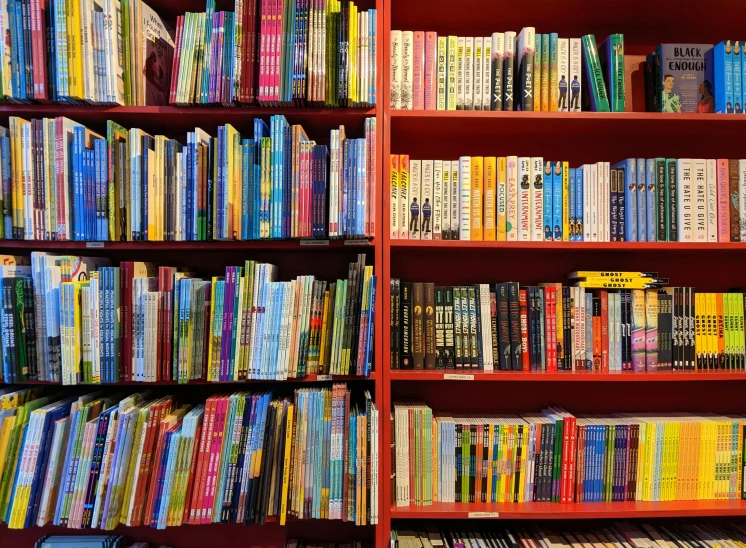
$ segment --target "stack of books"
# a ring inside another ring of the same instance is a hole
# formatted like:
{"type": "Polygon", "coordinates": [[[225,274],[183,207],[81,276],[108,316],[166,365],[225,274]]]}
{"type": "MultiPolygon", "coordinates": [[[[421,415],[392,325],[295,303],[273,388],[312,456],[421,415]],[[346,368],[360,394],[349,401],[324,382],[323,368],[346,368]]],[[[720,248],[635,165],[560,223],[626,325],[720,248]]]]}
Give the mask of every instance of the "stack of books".
{"type": "Polygon", "coordinates": [[[625,112],[625,83],[623,34],[611,34],[598,49],[594,35],[587,35],[580,38],[559,38],[557,33],[535,35],[535,27],[525,27],[519,32],[496,32],[486,37],[439,36],[434,32],[391,30],[390,108],[408,110],[465,110],[575,112],[586,110],[598,112],[625,112]]]}
{"type": "Polygon", "coordinates": [[[176,49],[170,86],[170,102],[179,105],[204,104],[259,104],[267,106],[298,106],[359,107],[376,105],[376,45],[377,31],[376,10],[359,11],[355,3],[348,0],[332,0],[322,3],[304,3],[293,0],[268,1],[250,0],[235,0],[235,12],[216,11],[215,0],[208,0],[206,12],[185,14],[178,17],[176,27],[176,49]]]}
{"type": "Polygon", "coordinates": [[[17,0],[4,2],[0,22],[0,97],[7,101],[20,103],[57,101],[63,103],[137,105],[168,105],[168,93],[174,49],[174,30],[142,0],[94,0],[88,3],[38,2],[31,6],[17,0]]]}
{"type": "Polygon", "coordinates": [[[541,502],[571,503],[594,502],[733,500],[742,498],[743,445],[745,418],[711,414],[659,413],[595,415],[573,415],[561,408],[551,407],[537,413],[479,416],[435,413],[425,404],[413,402],[394,405],[396,506],[428,506],[436,502],[464,503],[541,502]]]}
{"type": "Polygon", "coordinates": [[[367,392],[356,400],[342,383],[329,388],[297,389],[291,398],[273,398],[271,393],[238,392],[208,397],[203,404],[182,403],[170,395],[155,397],[147,391],[124,396],[99,392],[61,399],[37,389],[0,389],[0,519],[14,529],[51,524],[72,529],[97,528],[110,531],[119,525],[163,528],[188,524],[230,523],[263,524],[270,517],[284,524],[287,518],[341,520],[359,525],[376,524],[378,516],[378,410],[367,392]]]}
{"type": "Polygon", "coordinates": [[[440,369],[536,371],[588,371],[603,372],[626,371],[642,372],[675,371],[744,370],[744,304],[746,300],[742,292],[718,293],[696,291],[694,287],[664,287],[668,281],[655,273],[629,272],[580,271],[569,274],[570,284],[548,283],[524,287],[515,282],[453,286],[437,286],[432,283],[391,281],[391,369],[440,369]]]}
{"type": "Polygon", "coordinates": [[[498,241],[675,242],[713,243],[746,241],[746,159],[629,158],[615,164],[600,162],[573,167],[566,161],[550,161],[540,157],[497,157],[463,156],[456,160],[414,160],[408,155],[391,154],[389,161],[390,181],[389,194],[390,238],[397,239],[498,241]]]}
{"type": "Polygon", "coordinates": [[[0,128],[0,172],[2,179],[3,237],[30,240],[189,241],[309,238],[363,238],[375,236],[376,118],[364,120],[364,138],[347,138],[344,126],[330,132],[328,147],[310,139],[301,125],[290,125],[283,115],[274,115],[268,126],[263,119],[254,119],[252,138],[245,138],[230,124],[219,126],[215,137],[198,128],[187,134],[186,144],[162,135],[152,136],[137,128],[127,129],[109,120],[106,138],[65,117],[26,120],[10,116],[10,129],[0,128]]]}
{"type": "MultiPolygon", "coordinates": [[[[302,378],[310,374],[369,376],[373,366],[376,283],[373,267],[365,264],[365,254],[349,265],[349,278],[328,283],[311,276],[300,276],[292,281],[278,281],[278,269],[274,265],[248,261],[242,266],[228,266],[224,275],[203,279],[178,268],[126,260],[113,267],[107,259],[54,255],[33,252],[30,265],[18,264],[0,266],[0,295],[3,379],[9,383],[35,379],[66,384],[93,384],[135,381],[144,382],[207,380],[213,382],[302,378]]],[[[23,263],[28,261],[7,255],[7,262],[23,263]]]]}

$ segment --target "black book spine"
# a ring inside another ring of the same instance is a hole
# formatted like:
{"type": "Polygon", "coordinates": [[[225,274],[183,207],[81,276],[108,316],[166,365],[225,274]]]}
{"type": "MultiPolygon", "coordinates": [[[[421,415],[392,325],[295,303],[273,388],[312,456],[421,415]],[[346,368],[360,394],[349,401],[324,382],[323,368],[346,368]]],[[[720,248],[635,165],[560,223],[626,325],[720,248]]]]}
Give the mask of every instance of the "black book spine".
{"type": "MultiPolygon", "coordinates": [[[[695,328],[694,324],[695,310],[695,302],[696,292],[694,287],[687,287],[687,294],[688,303],[687,310],[687,341],[688,363],[690,371],[695,369],[695,354],[696,350],[695,345],[695,328]]],[[[742,352],[737,352],[738,368],[741,369],[741,365],[743,361],[743,356],[742,352]]],[[[743,332],[742,325],[740,332],[743,332]]]]}
{"type": "Polygon", "coordinates": [[[475,502],[475,491],[476,469],[476,448],[477,428],[476,424],[470,424],[470,448],[469,479],[469,502],[471,503],[475,502]]]}
{"type": "Polygon", "coordinates": [[[412,282],[400,282],[401,298],[401,329],[400,333],[401,349],[401,369],[413,369],[412,348],[412,335],[411,331],[412,327],[412,309],[412,282]]]}
{"type": "Polygon", "coordinates": [[[29,371],[28,376],[28,380],[37,380],[38,376],[35,324],[33,283],[31,278],[23,278],[23,286],[25,307],[24,310],[24,340],[27,350],[27,355],[29,371]]]}
{"type": "Polygon", "coordinates": [[[424,370],[424,339],[425,335],[424,324],[424,316],[423,312],[424,306],[424,288],[422,282],[414,282],[412,286],[412,342],[413,368],[417,370],[424,370]]]}
{"type": "Polygon", "coordinates": [[[668,241],[673,242],[678,242],[678,207],[677,196],[678,192],[677,183],[677,163],[675,159],[666,159],[668,193],[668,210],[669,214],[667,219],[669,226],[668,237],[668,241]]]}
{"type": "Polygon", "coordinates": [[[520,470],[520,465],[523,449],[524,449],[522,444],[523,440],[523,433],[524,425],[518,425],[516,440],[516,449],[515,456],[516,454],[514,474],[515,479],[513,491],[513,502],[515,503],[519,502],[518,498],[520,482],[522,481],[520,470]]]}
{"type": "Polygon", "coordinates": [[[673,335],[672,346],[673,368],[675,370],[681,370],[680,342],[681,340],[681,288],[675,287],[673,295],[673,335]]]}
{"type": "Polygon", "coordinates": [[[624,341],[625,346],[624,351],[626,355],[626,370],[632,370],[632,356],[631,341],[632,337],[631,334],[632,314],[631,309],[632,297],[631,290],[624,290],[625,296],[625,314],[626,318],[625,329],[626,333],[624,341]]]}
{"type": "Polygon", "coordinates": [[[521,56],[519,69],[520,77],[520,92],[521,96],[520,103],[520,109],[523,111],[533,111],[534,93],[533,85],[534,77],[534,60],[535,54],[533,49],[526,48],[526,52],[518,52],[518,55],[521,56]]]}
{"type": "Polygon", "coordinates": [[[658,219],[657,230],[657,241],[662,242],[667,242],[666,199],[666,164],[665,159],[659,158],[655,161],[656,175],[657,206],[658,210],[657,219],[658,219]]]}
{"type": "Polygon", "coordinates": [[[436,369],[436,343],[435,310],[435,287],[433,283],[424,283],[425,300],[424,305],[424,331],[425,369],[436,369]]]}
{"type": "Polygon", "coordinates": [[[469,340],[470,357],[469,362],[472,369],[476,369],[481,368],[481,348],[480,350],[478,331],[480,322],[479,307],[475,286],[467,286],[466,291],[468,299],[469,321],[469,330],[468,334],[469,340]]]}
{"type": "Polygon", "coordinates": [[[400,329],[400,319],[401,315],[399,290],[400,290],[400,279],[391,279],[390,286],[391,291],[390,300],[390,354],[391,361],[390,366],[391,370],[399,369],[400,365],[399,341],[400,329]]]}
{"type": "Polygon", "coordinates": [[[443,287],[444,305],[444,369],[455,369],[455,342],[454,319],[454,287],[443,287]]]}
{"type": "Polygon", "coordinates": [[[509,308],[510,318],[510,341],[512,369],[518,371],[522,370],[521,344],[520,316],[519,297],[519,287],[517,282],[508,282],[508,289],[509,308]]]}
{"type": "Polygon", "coordinates": [[[462,425],[457,422],[455,426],[455,438],[454,451],[455,455],[454,460],[456,466],[455,483],[455,495],[454,499],[456,503],[462,502],[461,498],[462,469],[463,471],[462,460],[462,450],[461,446],[462,438],[462,425]]]}
{"type": "Polygon", "coordinates": [[[490,294],[490,318],[491,340],[493,367],[499,370],[499,354],[498,331],[497,308],[497,298],[496,294],[493,290],[490,294]]]}
{"type": "Polygon", "coordinates": [[[573,350],[572,337],[574,328],[573,323],[574,319],[573,308],[573,300],[571,294],[571,288],[563,285],[563,297],[564,329],[565,333],[564,340],[564,365],[566,370],[572,370],[572,356],[573,350]]]}
{"type": "Polygon", "coordinates": [[[463,288],[457,285],[453,290],[454,324],[455,352],[455,368],[462,368],[464,365],[464,358],[467,352],[465,352],[465,341],[463,328],[464,322],[463,304],[464,300],[462,298],[463,288]]]}
{"type": "Polygon", "coordinates": [[[444,287],[435,287],[435,347],[436,351],[435,364],[435,369],[444,369],[445,359],[445,327],[444,318],[445,314],[444,309],[444,287]]]}
{"type": "Polygon", "coordinates": [[[538,330],[536,326],[535,301],[535,287],[527,287],[527,314],[528,326],[529,348],[529,362],[531,371],[536,371],[538,348],[537,342],[538,330]]]}
{"type": "Polygon", "coordinates": [[[500,283],[496,285],[496,292],[498,312],[498,328],[499,350],[499,370],[508,370],[512,369],[511,337],[508,288],[506,283],[500,283]]]}
{"type": "Polygon", "coordinates": [[[505,46],[505,54],[503,64],[504,84],[503,88],[504,92],[503,97],[503,110],[510,111],[514,110],[513,106],[514,102],[513,95],[514,95],[515,73],[515,59],[514,55],[515,43],[515,38],[509,50],[507,42],[505,46]]]}

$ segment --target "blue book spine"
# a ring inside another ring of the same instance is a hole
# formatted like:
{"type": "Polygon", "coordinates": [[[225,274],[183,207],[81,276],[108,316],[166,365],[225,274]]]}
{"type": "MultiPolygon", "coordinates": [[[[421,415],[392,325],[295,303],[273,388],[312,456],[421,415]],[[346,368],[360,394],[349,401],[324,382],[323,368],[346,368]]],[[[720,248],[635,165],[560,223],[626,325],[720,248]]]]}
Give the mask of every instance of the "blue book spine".
{"type": "Polygon", "coordinates": [[[358,163],[359,167],[358,174],[358,197],[359,209],[357,235],[362,236],[366,235],[365,225],[367,202],[366,179],[367,181],[367,143],[366,139],[362,138],[358,140],[359,153],[358,156],[358,163]]]}
{"type": "Polygon", "coordinates": [[[94,149],[87,150],[88,168],[88,227],[87,240],[96,240],[97,236],[96,232],[97,216],[96,204],[97,196],[97,183],[95,157],[95,140],[94,143],[94,149]]]}
{"type": "Polygon", "coordinates": [[[576,191],[575,186],[576,168],[569,168],[569,199],[568,201],[570,210],[569,213],[569,230],[568,241],[574,241],[575,237],[576,214],[577,214],[576,210],[575,195],[576,191]]]}
{"type": "Polygon", "coordinates": [[[196,134],[193,132],[187,132],[186,161],[186,199],[185,203],[184,214],[182,218],[182,236],[183,240],[192,240],[193,228],[192,223],[193,219],[192,215],[194,196],[195,164],[195,140],[196,134]]]}
{"type": "Polygon", "coordinates": [[[726,59],[726,42],[721,42],[705,52],[705,80],[712,83],[714,99],[714,112],[719,113],[726,113],[728,110],[728,87],[731,86],[731,97],[732,95],[732,71],[730,76],[726,73],[728,64],[732,68],[732,62],[727,64],[726,59]]]}
{"type": "Polygon", "coordinates": [[[733,94],[733,112],[736,114],[743,114],[742,91],[742,59],[743,55],[742,48],[743,44],[736,40],[733,44],[732,62],[733,94]]]}
{"type": "MultiPolygon", "coordinates": [[[[283,238],[291,238],[292,230],[291,224],[292,220],[292,180],[293,176],[292,155],[292,128],[289,126],[285,126],[285,135],[283,179],[283,229],[282,234],[283,238]]],[[[285,86],[289,89],[291,86],[285,86]]]]}
{"type": "Polygon", "coordinates": [[[248,162],[249,154],[249,148],[248,139],[243,139],[241,147],[241,179],[242,183],[241,188],[241,196],[242,204],[241,209],[242,213],[240,239],[247,240],[249,236],[249,186],[249,173],[250,171],[248,162]]]}
{"type": "Polygon", "coordinates": [[[554,241],[562,241],[563,235],[563,200],[562,177],[562,162],[555,162],[553,165],[552,175],[553,199],[552,211],[553,223],[553,237],[554,241]]]}
{"type": "Polygon", "coordinates": [[[743,51],[743,48],[746,47],[746,41],[742,41],[740,45],[741,47],[740,61],[741,63],[741,107],[742,113],[746,113],[746,52],[743,51]]]}
{"type": "Polygon", "coordinates": [[[576,211],[576,223],[575,230],[576,228],[575,241],[583,241],[583,221],[584,223],[583,215],[584,211],[583,192],[583,174],[584,170],[579,167],[576,171],[575,185],[576,189],[575,195],[576,211]]]}
{"type": "Polygon", "coordinates": [[[108,240],[108,225],[107,192],[108,188],[106,162],[107,164],[106,147],[106,141],[97,138],[94,142],[95,165],[96,181],[96,239],[100,241],[108,240]]]}
{"type": "Polygon", "coordinates": [[[225,151],[226,143],[224,126],[218,126],[218,148],[217,171],[217,182],[216,195],[217,199],[216,208],[215,239],[225,239],[225,229],[224,225],[225,219],[225,198],[224,194],[225,186],[225,162],[226,156],[225,151]]]}
{"type": "Polygon", "coordinates": [[[733,64],[733,47],[731,42],[728,39],[725,43],[725,68],[726,112],[729,113],[734,113],[734,84],[733,80],[734,75],[733,64]]]}
{"type": "Polygon", "coordinates": [[[18,72],[17,72],[19,83],[19,94],[15,97],[22,100],[28,98],[26,93],[27,89],[27,85],[26,81],[27,77],[26,56],[26,42],[23,31],[24,27],[23,21],[24,17],[23,10],[23,3],[19,1],[15,1],[16,9],[15,13],[17,28],[16,34],[18,49],[18,72]]]}
{"type": "Polygon", "coordinates": [[[255,157],[253,184],[254,191],[253,194],[253,204],[254,216],[252,222],[252,239],[260,239],[261,204],[261,175],[260,154],[255,157]]]}
{"type": "Polygon", "coordinates": [[[83,186],[84,214],[84,226],[83,230],[84,234],[84,238],[86,241],[91,239],[91,190],[92,184],[90,155],[91,151],[88,149],[84,149],[83,154],[83,163],[84,167],[83,186]]]}
{"type": "Polygon", "coordinates": [[[342,215],[340,221],[340,234],[347,236],[348,232],[349,209],[348,207],[349,179],[350,145],[349,147],[350,139],[345,139],[342,147],[343,155],[342,162],[343,162],[342,187],[342,215]]]}
{"type": "Polygon", "coordinates": [[[553,189],[552,168],[552,164],[549,160],[544,162],[543,187],[544,192],[543,197],[543,216],[544,238],[545,241],[551,241],[552,237],[553,215],[552,216],[553,200],[553,189]]]}
{"type": "Polygon", "coordinates": [[[620,216],[620,222],[624,222],[623,230],[618,231],[621,239],[622,235],[626,241],[637,242],[637,220],[636,177],[637,173],[636,168],[636,161],[633,157],[615,165],[613,169],[622,170],[623,176],[622,180],[624,185],[623,193],[624,207],[624,214],[620,216]]]}
{"type": "Polygon", "coordinates": [[[357,163],[357,140],[353,139],[349,141],[349,153],[350,157],[349,166],[350,176],[349,174],[348,208],[349,216],[348,221],[348,236],[354,236],[356,229],[357,216],[356,205],[356,178],[357,173],[356,169],[357,163]]]}

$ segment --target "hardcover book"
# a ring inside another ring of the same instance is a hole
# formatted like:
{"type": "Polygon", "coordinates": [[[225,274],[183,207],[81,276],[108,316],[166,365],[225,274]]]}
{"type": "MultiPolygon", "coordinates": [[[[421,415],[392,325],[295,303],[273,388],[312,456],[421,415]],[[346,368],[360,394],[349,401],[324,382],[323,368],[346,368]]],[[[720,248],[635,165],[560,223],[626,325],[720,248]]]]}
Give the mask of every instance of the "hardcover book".
{"type": "Polygon", "coordinates": [[[711,74],[710,62],[706,57],[712,49],[712,45],[704,44],[661,44],[655,49],[660,68],[654,84],[660,91],[660,112],[706,113],[715,111],[715,104],[713,94],[715,83],[711,74]]]}

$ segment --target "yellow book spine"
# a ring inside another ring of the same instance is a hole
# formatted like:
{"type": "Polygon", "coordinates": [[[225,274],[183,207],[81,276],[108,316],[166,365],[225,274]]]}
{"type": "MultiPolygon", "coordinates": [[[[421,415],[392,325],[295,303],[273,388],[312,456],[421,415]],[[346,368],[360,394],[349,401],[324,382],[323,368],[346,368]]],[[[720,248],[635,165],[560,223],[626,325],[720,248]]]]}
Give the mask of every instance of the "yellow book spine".
{"type": "Polygon", "coordinates": [[[656,423],[649,423],[647,427],[647,448],[645,482],[645,496],[644,501],[653,501],[653,483],[655,463],[655,456],[657,444],[657,432],[659,425],[656,423]]]}
{"type": "Polygon", "coordinates": [[[324,294],[322,321],[322,325],[320,339],[319,362],[319,374],[326,374],[327,366],[326,345],[325,343],[327,336],[331,314],[329,310],[329,303],[330,293],[327,289],[324,294]]]}
{"type": "Polygon", "coordinates": [[[703,367],[702,357],[705,353],[705,341],[703,335],[703,321],[704,311],[703,300],[704,294],[696,293],[695,296],[695,323],[694,327],[695,333],[695,357],[696,355],[695,366],[696,369],[702,369],[703,367]]]}
{"type": "Polygon", "coordinates": [[[456,68],[457,64],[458,40],[458,36],[448,36],[447,69],[447,77],[446,98],[447,110],[457,110],[457,72],[456,68]]]}
{"type": "Polygon", "coordinates": [[[682,474],[683,470],[681,466],[682,461],[680,457],[683,457],[681,450],[681,431],[682,425],[679,421],[673,424],[673,450],[672,455],[673,459],[672,466],[672,479],[670,489],[670,500],[677,500],[677,492],[680,474],[682,474]]]}
{"type": "Polygon", "coordinates": [[[497,241],[506,241],[507,237],[506,197],[507,195],[507,157],[499,157],[497,160],[497,172],[496,170],[497,182],[496,225],[496,237],[497,241]]]}
{"type": "Polygon", "coordinates": [[[439,437],[438,426],[436,418],[432,416],[432,426],[431,430],[432,434],[432,453],[431,460],[433,473],[432,474],[432,501],[437,503],[438,497],[438,481],[439,467],[436,463],[438,462],[438,457],[439,437]]]}
{"type": "Polygon", "coordinates": [[[569,225],[569,213],[570,209],[569,198],[570,191],[569,184],[569,162],[562,162],[562,189],[563,193],[562,200],[563,213],[562,218],[563,224],[562,241],[569,241],[570,228],[569,225]]]}
{"type": "Polygon", "coordinates": [[[354,3],[350,3],[350,10],[349,37],[349,54],[350,61],[349,65],[350,69],[349,82],[350,83],[349,90],[348,101],[354,103],[357,99],[357,23],[357,8],[354,3]]]}
{"type": "MultiPolygon", "coordinates": [[[[241,135],[231,126],[229,126],[232,131],[232,136],[229,142],[229,148],[232,142],[233,153],[233,164],[229,173],[229,178],[232,182],[231,197],[233,203],[232,226],[232,230],[228,233],[229,238],[235,240],[240,239],[241,234],[242,206],[242,180],[241,176],[242,166],[242,162],[241,135]]],[[[280,220],[276,226],[282,226],[280,220]]]]}
{"type": "Polygon", "coordinates": [[[483,237],[484,241],[496,241],[496,190],[497,180],[496,176],[497,162],[496,157],[484,157],[484,230],[483,237]]]}
{"type": "Polygon", "coordinates": [[[708,439],[708,423],[704,422],[699,422],[699,436],[700,442],[698,450],[699,454],[697,472],[697,493],[696,500],[705,500],[705,488],[707,481],[707,467],[708,463],[707,454],[709,448],[708,439]]]}
{"type": "Polygon", "coordinates": [[[482,202],[483,198],[484,176],[483,157],[473,156],[471,160],[471,220],[470,239],[476,241],[481,241],[483,238],[483,213],[482,202]]]}
{"type": "Polygon", "coordinates": [[[400,218],[399,222],[400,232],[399,237],[403,239],[420,239],[419,220],[412,223],[411,210],[411,205],[414,199],[420,200],[420,196],[409,197],[410,189],[410,160],[409,155],[401,154],[398,159],[398,175],[400,199],[400,218]]]}
{"type": "Polygon", "coordinates": [[[10,117],[10,130],[12,189],[13,227],[16,238],[23,237],[24,221],[23,177],[22,174],[23,160],[23,150],[21,138],[21,125],[26,121],[17,117],[10,117]]]}
{"type": "Polygon", "coordinates": [[[525,483],[527,463],[529,436],[529,426],[523,426],[522,439],[522,447],[520,468],[521,474],[520,479],[518,499],[519,502],[526,502],[525,495],[525,489],[526,481],[525,483]]]}
{"type": "Polygon", "coordinates": [[[80,5],[79,0],[66,0],[67,34],[68,60],[68,74],[70,85],[70,93],[73,98],[84,99],[83,65],[82,48],[82,37],[80,5]]]}
{"type": "Polygon", "coordinates": [[[508,458],[508,448],[507,443],[509,434],[508,433],[508,428],[503,426],[500,430],[501,438],[501,443],[500,464],[499,468],[500,472],[500,482],[498,492],[499,502],[505,502],[506,486],[508,471],[507,467],[509,463],[508,458]]]}
{"type": "Polygon", "coordinates": [[[736,468],[736,481],[734,497],[733,498],[737,499],[741,498],[741,494],[743,491],[743,441],[744,443],[743,432],[744,424],[740,422],[737,425],[736,437],[737,435],[736,456],[736,460],[735,464],[736,468]]]}
{"type": "Polygon", "coordinates": [[[647,429],[647,423],[641,422],[639,426],[638,439],[638,454],[636,476],[636,484],[635,501],[643,501],[644,485],[645,471],[647,451],[647,439],[646,435],[647,429]]]}

